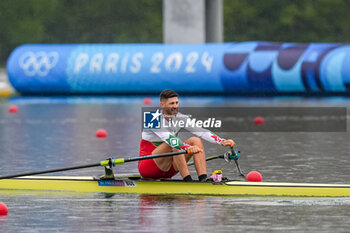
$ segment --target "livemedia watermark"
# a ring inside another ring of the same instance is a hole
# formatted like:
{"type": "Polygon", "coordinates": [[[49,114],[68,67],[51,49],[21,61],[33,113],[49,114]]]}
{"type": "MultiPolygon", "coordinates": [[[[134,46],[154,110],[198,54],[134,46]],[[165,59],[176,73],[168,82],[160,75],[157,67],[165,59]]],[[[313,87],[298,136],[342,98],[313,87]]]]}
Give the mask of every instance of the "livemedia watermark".
{"type": "Polygon", "coordinates": [[[347,115],[345,107],[223,107],[180,107],[176,115],[163,113],[161,107],[142,107],[142,129],[166,131],[182,128],[192,131],[203,131],[206,129],[216,132],[347,132],[347,115]],[[257,117],[264,120],[257,125],[255,121],[257,117]]]}

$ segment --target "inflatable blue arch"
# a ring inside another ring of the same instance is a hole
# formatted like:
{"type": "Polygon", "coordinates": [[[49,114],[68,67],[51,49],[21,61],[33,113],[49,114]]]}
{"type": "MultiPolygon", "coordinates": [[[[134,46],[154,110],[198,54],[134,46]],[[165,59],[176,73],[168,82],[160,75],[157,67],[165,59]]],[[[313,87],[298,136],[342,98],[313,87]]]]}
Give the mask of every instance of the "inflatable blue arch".
{"type": "Polygon", "coordinates": [[[168,88],[184,93],[209,94],[213,93],[232,94],[283,94],[288,93],[315,94],[350,93],[350,45],[346,44],[324,43],[311,43],[307,44],[262,42],[252,42],[196,44],[89,44],[52,45],[36,44],[22,45],[13,51],[7,62],[7,71],[10,82],[17,91],[24,94],[95,94],[158,93],[162,90],[168,88]]]}

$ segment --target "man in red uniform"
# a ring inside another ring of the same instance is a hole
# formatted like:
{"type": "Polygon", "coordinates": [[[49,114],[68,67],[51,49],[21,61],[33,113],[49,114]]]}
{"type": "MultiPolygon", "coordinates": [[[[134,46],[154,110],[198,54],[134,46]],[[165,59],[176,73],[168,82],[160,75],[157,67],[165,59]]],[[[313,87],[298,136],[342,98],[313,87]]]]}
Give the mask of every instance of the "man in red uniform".
{"type": "MultiPolygon", "coordinates": [[[[170,178],[179,172],[184,181],[191,181],[192,179],[187,163],[191,158],[193,156],[195,166],[199,181],[205,181],[207,177],[206,163],[205,154],[201,138],[202,138],[210,142],[219,144],[223,146],[228,146],[233,147],[236,143],[231,139],[223,139],[208,130],[189,127],[181,127],[172,125],[171,122],[175,122],[180,119],[185,119],[187,116],[178,112],[178,108],[179,104],[178,95],[175,91],[167,89],[161,92],[160,97],[160,105],[163,111],[158,115],[163,115],[164,119],[171,126],[161,130],[157,129],[144,129],[142,133],[142,138],[140,146],[140,156],[155,154],[160,154],[188,149],[193,154],[185,154],[139,161],[139,171],[142,177],[147,178],[159,179],[160,178],[170,178]],[[177,136],[183,128],[196,135],[183,142],[177,136]]],[[[158,117],[156,114],[154,117],[158,117]]]]}

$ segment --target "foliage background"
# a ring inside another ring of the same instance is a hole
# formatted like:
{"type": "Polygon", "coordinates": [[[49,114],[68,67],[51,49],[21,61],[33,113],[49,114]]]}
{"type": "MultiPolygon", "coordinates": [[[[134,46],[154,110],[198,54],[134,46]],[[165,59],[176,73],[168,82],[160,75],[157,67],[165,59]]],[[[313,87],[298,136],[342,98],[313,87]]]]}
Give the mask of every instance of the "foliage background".
{"type": "MultiPolygon", "coordinates": [[[[11,51],[19,45],[27,43],[162,43],[162,0],[35,0],[0,0],[0,65],[4,65],[11,51]]],[[[289,0],[223,0],[224,10],[224,41],[244,41],[259,40],[289,42],[350,42],[350,37],[350,1],[344,0],[309,0],[305,1],[289,0]]]]}

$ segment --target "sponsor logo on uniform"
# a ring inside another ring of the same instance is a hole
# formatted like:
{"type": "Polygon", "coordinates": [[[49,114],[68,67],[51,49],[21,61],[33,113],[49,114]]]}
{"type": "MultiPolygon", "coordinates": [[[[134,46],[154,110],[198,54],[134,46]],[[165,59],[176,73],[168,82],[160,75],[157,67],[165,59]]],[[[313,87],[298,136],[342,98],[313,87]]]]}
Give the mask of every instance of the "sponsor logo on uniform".
{"type": "Polygon", "coordinates": [[[174,138],[170,139],[170,144],[172,147],[176,147],[179,146],[179,140],[177,138],[174,138]]]}

